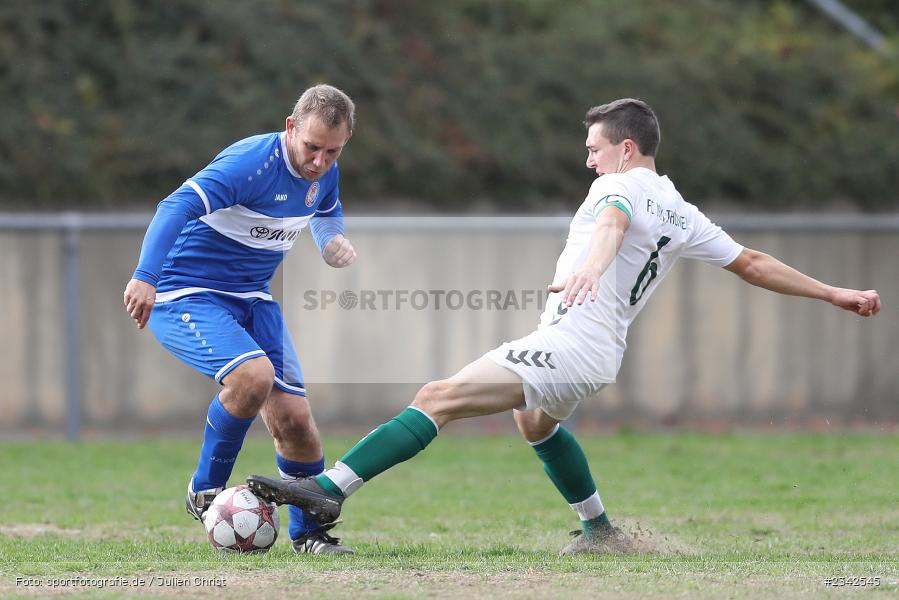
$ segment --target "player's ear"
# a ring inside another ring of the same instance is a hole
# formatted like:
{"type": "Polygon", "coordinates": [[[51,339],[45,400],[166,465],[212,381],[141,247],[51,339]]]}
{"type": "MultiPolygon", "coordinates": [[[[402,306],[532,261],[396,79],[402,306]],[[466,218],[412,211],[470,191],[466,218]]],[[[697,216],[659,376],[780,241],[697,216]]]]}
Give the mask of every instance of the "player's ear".
{"type": "Polygon", "coordinates": [[[625,139],[624,142],[625,146],[624,158],[625,160],[629,160],[633,158],[636,153],[637,148],[635,142],[630,139],[625,139]]]}

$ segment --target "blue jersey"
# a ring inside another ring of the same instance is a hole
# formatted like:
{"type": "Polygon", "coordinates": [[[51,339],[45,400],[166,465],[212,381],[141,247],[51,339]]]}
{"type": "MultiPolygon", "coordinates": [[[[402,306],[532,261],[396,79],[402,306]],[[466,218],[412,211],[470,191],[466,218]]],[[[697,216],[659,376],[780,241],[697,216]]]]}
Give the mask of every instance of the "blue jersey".
{"type": "Polygon", "coordinates": [[[287,158],[283,132],[258,135],[239,141],[222,151],[212,162],[159,204],[156,216],[148,229],[135,277],[157,286],[157,301],[165,301],[196,292],[211,290],[243,296],[269,297],[268,285],[285,254],[293,245],[303,228],[310,224],[319,249],[335,234],[343,232],[343,221],[338,192],[338,166],[336,162],[319,180],[309,181],[299,175],[287,158]]]}

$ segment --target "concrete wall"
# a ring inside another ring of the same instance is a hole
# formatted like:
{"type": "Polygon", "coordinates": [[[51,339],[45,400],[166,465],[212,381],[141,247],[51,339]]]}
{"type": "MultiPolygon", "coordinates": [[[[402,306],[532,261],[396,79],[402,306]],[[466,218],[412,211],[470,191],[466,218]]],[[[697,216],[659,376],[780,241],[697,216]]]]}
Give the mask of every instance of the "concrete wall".
{"type": "MultiPolygon", "coordinates": [[[[664,281],[631,330],[619,382],[579,409],[579,419],[594,423],[683,426],[884,423],[899,422],[899,363],[893,350],[899,331],[897,315],[899,236],[896,232],[834,232],[733,231],[739,242],[770,253],[822,280],[849,287],[877,287],[884,300],[884,311],[874,319],[862,319],[819,302],[775,295],[746,285],[726,271],[683,260],[664,281]]],[[[420,383],[449,375],[503,341],[530,333],[539,318],[538,296],[551,277],[565,237],[558,221],[525,223],[519,228],[483,220],[477,230],[386,231],[362,225],[349,234],[360,256],[356,266],[340,271],[323,266],[309,237],[299,239],[272,288],[282,302],[299,352],[317,419],[322,429],[372,426],[406,406],[420,383]],[[527,306],[434,308],[433,293],[439,290],[486,298],[492,289],[527,306]],[[374,307],[335,302],[321,306],[327,292],[380,293],[374,307]],[[428,307],[399,304],[399,291],[430,293],[428,307]]],[[[66,429],[65,364],[73,359],[80,363],[84,431],[149,433],[198,428],[216,386],[166,353],[147,330],[138,332],[122,307],[122,292],[137,259],[142,230],[83,232],[80,244],[79,306],[80,354],[66,357],[64,333],[64,245],[59,232],[0,230],[0,431],[4,434],[56,434],[66,429]]]]}

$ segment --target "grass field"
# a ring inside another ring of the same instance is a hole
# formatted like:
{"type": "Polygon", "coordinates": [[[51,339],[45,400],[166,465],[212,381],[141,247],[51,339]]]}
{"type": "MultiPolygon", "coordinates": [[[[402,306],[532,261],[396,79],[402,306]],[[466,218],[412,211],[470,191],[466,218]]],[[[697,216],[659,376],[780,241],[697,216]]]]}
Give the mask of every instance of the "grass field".
{"type": "MultiPolygon", "coordinates": [[[[257,591],[265,597],[382,598],[553,598],[738,597],[819,598],[842,597],[851,590],[877,599],[899,595],[899,438],[895,434],[617,434],[581,438],[612,520],[647,529],[661,553],[653,556],[558,558],[557,553],[578,521],[547,480],[533,452],[516,437],[441,436],[425,454],[375,479],[347,503],[337,534],[358,551],[355,557],[296,556],[289,550],[284,510],[281,536],[272,552],[261,556],[218,555],[207,545],[202,527],[187,517],[182,506],[185,484],[195,462],[197,440],[86,442],[13,442],[0,444],[0,480],[6,493],[0,507],[0,597],[70,594],[98,597],[134,596],[245,597],[257,591]]],[[[232,483],[250,472],[274,472],[271,441],[252,437],[244,447],[232,483]]],[[[326,439],[329,462],[347,450],[353,439],[326,439]]]]}

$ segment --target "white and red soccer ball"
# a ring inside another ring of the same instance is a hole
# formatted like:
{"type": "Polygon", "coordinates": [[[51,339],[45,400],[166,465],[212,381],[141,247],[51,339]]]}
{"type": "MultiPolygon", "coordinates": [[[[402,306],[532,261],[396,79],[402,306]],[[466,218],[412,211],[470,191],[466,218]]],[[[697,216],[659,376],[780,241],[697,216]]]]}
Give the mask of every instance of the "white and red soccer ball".
{"type": "Polygon", "coordinates": [[[262,553],[268,551],[276,541],[279,529],[279,515],[276,506],[259,498],[244,484],[226,489],[217,495],[204,515],[203,521],[208,534],[208,538],[213,547],[221,551],[248,552],[262,553]]]}

